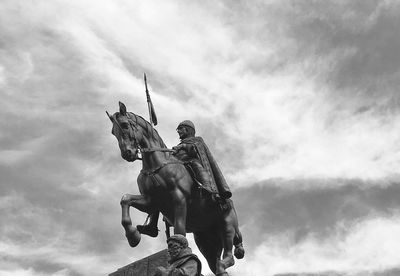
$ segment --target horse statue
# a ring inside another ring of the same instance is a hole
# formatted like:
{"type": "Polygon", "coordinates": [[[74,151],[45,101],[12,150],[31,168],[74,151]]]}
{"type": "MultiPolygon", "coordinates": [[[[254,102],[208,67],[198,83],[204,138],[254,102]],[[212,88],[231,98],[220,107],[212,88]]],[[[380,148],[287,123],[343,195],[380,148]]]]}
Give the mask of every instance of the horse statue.
{"type": "Polygon", "coordinates": [[[129,162],[142,159],[142,169],[137,179],[140,195],[124,194],[121,200],[122,214],[121,224],[124,228],[127,239],[131,247],[138,246],[142,235],[132,223],[128,207],[133,207],[150,215],[160,211],[165,220],[173,227],[175,234],[185,235],[189,232],[193,232],[195,243],[207,261],[212,272],[216,275],[229,275],[225,270],[234,264],[234,258],[232,254],[233,246],[235,246],[234,256],[239,259],[244,258],[244,250],[242,244],[242,238],[238,225],[237,215],[231,200],[227,200],[228,208],[223,208],[195,182],[183,163],[172,155],[173,150],[168,149],[159,135],[152,125],[142,117],[131,112],[127,112],[125,105],[119,102],[119,111],[111,116],[107,113],[112,123],[112,134],[117,138],[122,158],[129,162]]]}

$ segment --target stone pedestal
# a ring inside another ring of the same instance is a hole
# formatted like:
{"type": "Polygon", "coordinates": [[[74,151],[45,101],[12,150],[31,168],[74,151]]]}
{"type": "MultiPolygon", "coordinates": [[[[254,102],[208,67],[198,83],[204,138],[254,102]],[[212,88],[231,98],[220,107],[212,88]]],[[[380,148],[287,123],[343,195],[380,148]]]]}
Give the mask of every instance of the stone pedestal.
{"type": "Polygon", "coordinates": [[[168,255],[167,250],[163,250],[154,254],[123,267],[118,269],[116,272],[109,274],[109,276],[154,276],[155,270],[158,266],[168,267],[168,255]]]}

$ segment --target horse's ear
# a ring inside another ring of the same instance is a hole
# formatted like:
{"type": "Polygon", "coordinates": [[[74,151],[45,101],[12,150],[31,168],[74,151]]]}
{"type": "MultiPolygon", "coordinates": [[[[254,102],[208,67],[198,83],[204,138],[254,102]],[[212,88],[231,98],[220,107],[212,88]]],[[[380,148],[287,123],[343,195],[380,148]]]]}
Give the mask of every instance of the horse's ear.
{"type": "Polygon", "coordinates": [[[121,102],[119,102],[120,114],[122,114],[124,117],[126,114],[126,106],[121,102]]]}

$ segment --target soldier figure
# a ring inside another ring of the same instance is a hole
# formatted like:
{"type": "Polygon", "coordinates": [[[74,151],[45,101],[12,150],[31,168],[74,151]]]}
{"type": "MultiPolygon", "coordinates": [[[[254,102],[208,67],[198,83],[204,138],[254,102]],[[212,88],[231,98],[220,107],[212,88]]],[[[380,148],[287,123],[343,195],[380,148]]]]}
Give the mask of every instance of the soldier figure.
{"type": "Polygon", "coordinates": [[[158,267],[154,276],[201,276],[201,263],[197,256],[193,254],[190,247],[188,247],[188,242],[186,238],[182,235],[176,234],[167,239],[169,259],[169,266],[166,268],[162,267],[158,267]]]}
{"type": "Polygon", "coordinates": [[[193,171],[198,182],[202,184],[203,188],[210,192],[216,199],[222,198],[223,199],[229,199],[232,195],[224,177],[221,172],[216,162],[204,141],[201,137],[195,137],[195,126],[191,121],[186,120],[178,124],[177,131],[181,141],[176,147],[172,147],[176,151],[175,156],[180,160],[188,164],[188,165],[193,171]]]}
{"type": "MultiPolygon", "coordinates": [[[[176,158],[184,162],[193,172],[195,180],[204,190],[208,191],[211,196],[219,205],[223,209],[230,208],[230,206],[225,200],[230,198],[232,194],[228,185],[209,149],[202,138],[198,136],[195,136],[195,125],[189,120],[185,120],[178,125],[177,130],[181,142],[176,146],[172,148],[175,152],[173,153],[176,158]]],[[[156,212],[148,216],[148,224],[142,225],[138,225],[137,228],[140,233],[155,237],[158,235],[158,230],[157,225],[159,214],[160,213],[156,212]]]]}

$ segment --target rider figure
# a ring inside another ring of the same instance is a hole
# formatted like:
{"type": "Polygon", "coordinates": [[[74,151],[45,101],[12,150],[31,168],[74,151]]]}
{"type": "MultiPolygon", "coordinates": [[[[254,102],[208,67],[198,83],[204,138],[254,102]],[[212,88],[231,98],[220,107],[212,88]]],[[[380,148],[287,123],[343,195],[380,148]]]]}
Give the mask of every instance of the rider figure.
{"type": "Polygon", "coordinates": [[[195,136],[195,126],[191,121],[186,120],[178,124],[177,131],[181,141],[178,145],[172,148],[176,151],[174,154],[178,159],[186,163],[194,172],[196,179],[201,183],[202,187],[212,194],[214,198],[219,199],[217,198],[227,199],[231,197],[232,195],[224,177],[221,172],[216,162],[204,141],[201,137],[195,136]]]}
{"type": "MultiPolygon", "coordinates": [[[[204,141],[201,137],[195,135],[195,126],[191,121],[185,120],[178,125],[177,130],[181,142],[176,146],[172,148],[175,152],[173,154],[176,158],[182,161],[192,169],[197,182],[199,182],[200,187],[209,192],[214,200],[222,206],[227,204],[225,200],[230,198],[232,194],[216,162],[204,141]]],[[[158,235],[157,223],[159,214],[158,212],[149,215],[149,223],[145,225],[138,225],[137,228],[140,233],[154,237],[158,235]]]]}

